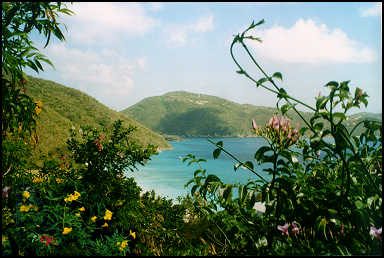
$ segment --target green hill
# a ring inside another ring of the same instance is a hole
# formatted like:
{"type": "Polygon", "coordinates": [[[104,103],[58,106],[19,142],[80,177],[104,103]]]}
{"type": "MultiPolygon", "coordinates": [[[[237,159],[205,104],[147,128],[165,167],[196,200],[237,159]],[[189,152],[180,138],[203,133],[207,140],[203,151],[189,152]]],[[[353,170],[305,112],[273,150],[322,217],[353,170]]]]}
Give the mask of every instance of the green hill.
{"type": "MultiPolygon", "coordinates": [[[[121,111],[121,113],[128,115],[149,128],[163,135],[176,135],[184,137],[203,137],[207,136],[218,137],[244,137],[253,136],[251,124],[253,118],[259,126],[266,124],[275,111],[276,113],[276,108],[250,105],[251,104],[240,104],[217,97],[208,95],[191,93],[183,91],[177,91],[175,92],[170,92],[161,96],[149,97],[130,107],[121,111]]],[[[381,120],[381,114],[361,113],[352,116],[346,123],[347,127],[353,126],[364,118],[376,119],[381,120]]],[[[304,122],[301,119],[294,111],[290,110],[288,114],[292,121],[293,126],[298,122],[300,127],[304,126],[304,122]]],[[[302,114],[307,120],[313,114],[309,112],[302,112],[302,114]]]]}
{"type": "Polygon", "coordinates": [[[102,104],[92,97],[78,90],[61,85],[52,81],[36,78],[31,76],[27,76],[27,89],[26,93],[36,101],[40,100],[43,104],[42,111],[39,116],[37,129],[39,138],[39,143],[33,154],[35,156],[45,155],[55,157],[61,153],[66,153],[67,151],[65,143],[69,136],[69,129],[73,126],[78,129],[82,126],[88,125],[98,128],[104,127],[110,125],[115,121],[119,119],[123,120],[126,126],[129,124],[138,127],[131,137],[141,144],[146,145],[150,143],[159,147],[159,149],[167,149],[171,147],[167,141],[160,135],[154,132],[127,116],[111,109],[102,104]]]}

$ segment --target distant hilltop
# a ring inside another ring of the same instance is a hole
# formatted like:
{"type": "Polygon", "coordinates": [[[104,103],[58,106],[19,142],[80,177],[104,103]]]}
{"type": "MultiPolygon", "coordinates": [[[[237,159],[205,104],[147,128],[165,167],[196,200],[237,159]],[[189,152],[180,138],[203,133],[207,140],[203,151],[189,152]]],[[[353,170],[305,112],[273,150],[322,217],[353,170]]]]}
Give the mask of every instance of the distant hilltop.
{"type": "Polygon", "coordinates": [[[82,126],[88,125],[93,127],[100,128],[112,125],[113,122],[119,119],[123,120],[125,126],[132,125],[137,127],[137,131],[133,132],[132,138],[142,145],[152,144],[159,147],[160,150],[168,149],[173,147],[161,136],[127,116],[111,109],[81,91],[61,85],[55,82],[26,75],[27,83],[26,94],[32,97],[34,101],[42,101],[42,111],[39,115],[37,126],[37,130],[39,138],[39,143],[32,153],[36,158],[42,155],[50,157],[54,156],[57,158],[64,154],[68,155],[68,149],[65,142],[70,136],[69,130],[73,127],[78,129],[82,126]]]}
{"type": "MultiPolygon", "coordinates": [[[[219,97],[183,91],[173,91],[160,96],[149,97],[144,99],[136,104],[121,111],[121,113],[125,114],[151,129],[163,135],[175,135],[183,137],[249,137],[254,136],[251,124],[253,118],[258,125],[265,125],[277,110],[276,108],[252,105],[250,104],[239,104],[219,97]]],[[[366,118],[369,119],[381,120],[381,114],[376,114],[363,112],[351,116],[346,123],[347,128],[352,127],[360,121],[366,118]]],[[[294,126],[298,122],[300,127],[305,126],[301,118],[291,109],[288,113],[294,126]]],[[[305,118],[309,118],[313,114],[309,112],[300,112],[305,118]]],[[[361,133],[361,130],[356,130],[356,134],[361,133]]]]}

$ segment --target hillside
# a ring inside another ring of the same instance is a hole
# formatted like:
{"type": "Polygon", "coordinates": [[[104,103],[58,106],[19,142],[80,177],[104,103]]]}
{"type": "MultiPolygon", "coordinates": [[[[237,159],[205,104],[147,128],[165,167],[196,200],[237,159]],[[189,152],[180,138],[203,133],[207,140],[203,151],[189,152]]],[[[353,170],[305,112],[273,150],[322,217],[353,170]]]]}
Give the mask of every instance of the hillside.
{"type": "Polygon", "coordinates": [[[31,76],[27,76],[27,89],[26,93],[36,101],[40,100],[43,104],[42,111],[39,115],[38,125],[37,129],[39,138],[39,143],[33,154],[35,156],[45,155],[54,157],[62,153],[66,153],[67,151],[65,143],[69,136],[69,129],[73,126],[80,129],[80,125],[87,125],[99,128],[110,125],[115,121],[119,119],[123,120],[126,126],[129,124],[138,128],[133,134],[133,138],[143,145],[152,144],[157,146],[161,149],[167,149],[171,147],[167,141],[160,135],[154,132],[127,116],[110,109],[93,98],[78,90],[61,85],[52,81],[36,78],[31,76]]]}
{"type": "MultiPolygon", "coordinates": [[[[177,91],[175,92],[170,92],[161,96],[149,97],[130,107],[121,111],[121,113],[128,115],[149,128],[161,134],[177,135],[184,137],[203,137],[207,136],[218,137],[242,137],[253,136],[251,124],[253,118],[258,125],[263,125],[268,122],[269,118],[276,112],[276,108],[251,105],[249,104],[240,104],[217,97],[208,95],[191,93],[183,91],[177,91]]],[[[360,121],[365,118],[381,120],[381,114],[360,113],[350,117],[345,125],[350,128],[360,121]]],[[[292,121],[292,125],[299,123],[300,128],[305,125],[301,119],[294,111],[290,110],[288,114],[292,121]]],[[[311,116],[311,112],[301,112],[306,119],[311,116]]],[[[356,130],[357,134],[362,130],[356,130]]]]}

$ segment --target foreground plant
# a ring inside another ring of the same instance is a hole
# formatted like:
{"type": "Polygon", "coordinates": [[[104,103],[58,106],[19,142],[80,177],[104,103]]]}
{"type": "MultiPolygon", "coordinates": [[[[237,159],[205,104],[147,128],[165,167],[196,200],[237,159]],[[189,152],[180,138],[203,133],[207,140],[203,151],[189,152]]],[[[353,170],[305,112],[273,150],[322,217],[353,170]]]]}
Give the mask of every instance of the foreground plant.
{"type": "MultiPolygon", "coordinates": [[[[264,23],[264,19],[257,23],[253,23],[242,33],[235,36],[230,48],[231,56],[239,69],[237,73],[245,76],[257,86],[277,95],[277,108],[282,116],[274,115],[263,128],[251,121],[255,134],[266,139],[268,146],[263,146],[256,151],[254,158],[258,164],[264,164],[262,171],[254,166],[253,161],[241,161],[223,147],[223,141],[215,142],[208,140],[218,148],[213,151],[213,157],[217,159],[223,151],[236,161],[235,171],[242,165],[259,178],[246,184],[233,185],[224,183],[215,175],[205,176],[206,171],[201,168],[195,171],[194,178],[187,183],[194,183],[191,193],[195,200],[195,206],[199,207],[198,198],[209,201],[203,208],[209,212],[203,213],[220,229],[211,240],[216,244],[221,245],[223,254],[289,255],[306,254],[318,255],[341,254],[381,254],[381,230],[375,227],[382,224],[382,123],[375,121],[362,121],[349,131],[344,124],[347,118],[347,112],[353,108],[360,108],[361,104],[368,105],[367,94],[357,87],[352,95],[347,81],[339,82],[331,81],[324,86],[331,92],[326,96],[318,96],[314,107],[294,98],[283,88],[277,86],[275,80],[282,80],[282,74],[277,72],[270,76],[263,70],[245,44],[245,40],[255,40],[261,42],[262,39],[246,34],[251,30],[264,23]],[[247,73],[236,59],[233,51],[236,44],[242,46],[251,60],[264,76],[257,80],[247,73]],[[290,119],[285,117],[291,109],[302,119],[306,126],[299,129],[297,124],[293,129],[290,119]],[[295,107],[301,105],[314,111],[308,122],[295,107]],[[263,202],[266,208],[264,213],[254,212],[256,200],[263,202]],[[364,130],[358,137],[353,134],[356,128],[363,126],[364,130]],[[238,188],[238,197],[233,198],[232,190],[238,188]],[[270,173],[270,180],[265,177],[266,173],[270,173]],[[288,228],[292,226],[290,235],[288,228]],[[193,196],[197,191],[199,196],[193,196]],[[221,206],[221,210],[216,207],[221,206]]],[[[187,155],[183,161],[191,159],[190,163],[199,162],[193,155],[187,155]]]]}

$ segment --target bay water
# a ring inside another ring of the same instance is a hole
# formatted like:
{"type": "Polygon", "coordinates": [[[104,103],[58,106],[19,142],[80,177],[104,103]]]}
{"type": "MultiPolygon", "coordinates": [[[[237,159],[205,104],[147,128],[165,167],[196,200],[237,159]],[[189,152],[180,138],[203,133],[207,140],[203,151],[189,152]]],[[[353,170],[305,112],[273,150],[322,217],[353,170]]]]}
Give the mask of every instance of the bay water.
{"type": "MultiPolygon", "coordinates": [[[[161,196],[170,199],[176,200],[178,196],[184,196],[189,193],[192,185],[185,188],[184,186],[193,176],[195,171],[200,167],[195,163],[188,166],[189,160],[184,163],[180,160],[188,154],[193,154],[197,159],[201,158],[206,160],[206,162],[200,162],[201,167],[207,170],[206,175],[211,174],[215,174],[221,179],[223,183],[247,183],[249,179],[254,180],[259,178],[247,169],[241,167],[234,171],[234,166],[237,162],[227,155],[226,153],[222,152],[218,159],[213,159],[213,152],[217,147],[208,141],[207,138],[186,138],[185,141],[169,141],[173,149],[160,152],[158,155],[153,155],[149,161],[143,166],[139,165],[137,171],[133,172],[127,171],[125,176],[134,177],[139,186],[145,191],[149,191],[154,190],[157,196],[161,196]]],[[[270,180],[270,176],[266,173],[262,171],[261,165],[257,165],[254,159],[254,154],[261,146],[266,145],[266,140],[262,138],[211,138],[213,142],[223,141],[223,148],[229,152],[240,160],[244,162],[249,160],[253,162],[256,171],[267,180],[270,180]]]]}

